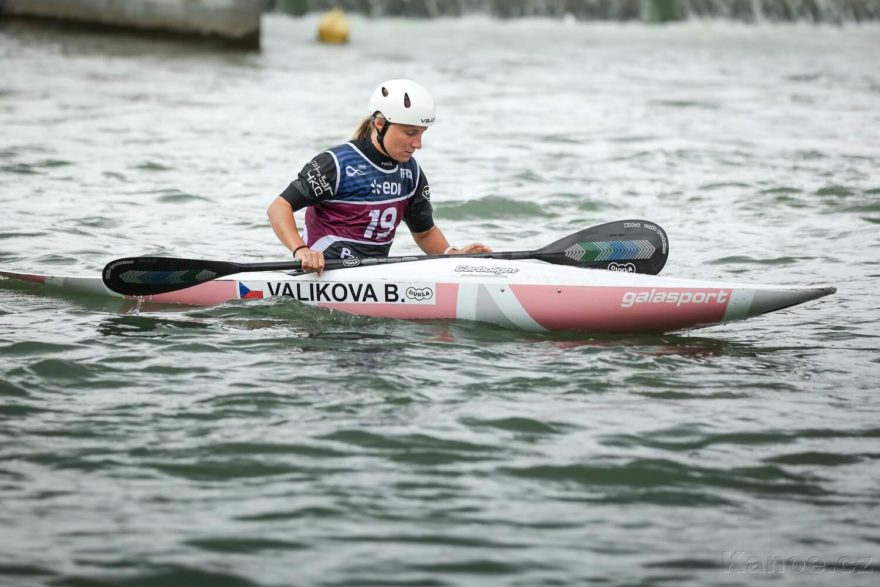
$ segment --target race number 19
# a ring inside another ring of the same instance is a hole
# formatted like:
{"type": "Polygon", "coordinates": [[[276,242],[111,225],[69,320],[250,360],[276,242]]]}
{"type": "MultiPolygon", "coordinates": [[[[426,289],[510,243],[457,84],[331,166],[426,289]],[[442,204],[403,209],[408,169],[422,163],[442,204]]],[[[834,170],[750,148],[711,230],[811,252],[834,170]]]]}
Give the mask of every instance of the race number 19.
{"type": "Polygon", "coordinates": [[[397,217],[397,209],[393,207],[382,211],[376,210],[371,210],[369,214],[371,221],[364,234],[364,238],[370,239],[374,238],[373,234],[377,227],[385,230],[379,232],[374,236],[377,240],[385,237],[396,227],[397,217]]]}

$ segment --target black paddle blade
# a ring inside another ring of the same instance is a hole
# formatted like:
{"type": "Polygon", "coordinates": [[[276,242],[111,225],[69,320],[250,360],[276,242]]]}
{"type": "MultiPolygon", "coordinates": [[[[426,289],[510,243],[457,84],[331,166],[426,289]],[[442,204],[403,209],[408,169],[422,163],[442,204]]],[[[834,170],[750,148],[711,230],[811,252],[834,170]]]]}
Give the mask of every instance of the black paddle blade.
{"type": "Polygon", "coordinates": [[[549,263],[656,275],[663,269],[668,256],[668,241],[665,231],[655,223],[642,220],[622,220],[608,223],[584,230],[559,240],[537,251],[536,257],[549,263]]]}
{"type": "Polygon", "coordinates": [[[244,266],[236,263],[165,257],[133,257],[114,260],[106,265],[102,274],[104,284],[111,290],[124,295],[137,296],[155,295],[178,290],[242,271],[244,266]]]}

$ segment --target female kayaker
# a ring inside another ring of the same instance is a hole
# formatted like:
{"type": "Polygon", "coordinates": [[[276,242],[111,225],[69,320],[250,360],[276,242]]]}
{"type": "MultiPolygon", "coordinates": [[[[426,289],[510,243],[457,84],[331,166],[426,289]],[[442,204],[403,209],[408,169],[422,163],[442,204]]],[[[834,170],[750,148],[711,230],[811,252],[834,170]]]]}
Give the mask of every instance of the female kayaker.
{"type": "Polygon", "coordinates": [[[460,248],[450,244],[433,219],[429,183],[412,154],[422,147],[422,135],[435,121],[434,99],[424,87],[410,80],[400,79],[385,82],[374,91],[369,103],[369,112],[358,127],[352,140],[316,155],[268,208],[268,215],[275,234],[302,264],[303,270],[323,271],[325,256],[334,258],[387,256],[399,223],[405,221],[417,245],[427,254],[445,254],[491,252],[491,248],[481,243],[473,243],[460,248]],[[306,208],[305,229],[301,235],[294,218],[294,211],[306,208]]]}

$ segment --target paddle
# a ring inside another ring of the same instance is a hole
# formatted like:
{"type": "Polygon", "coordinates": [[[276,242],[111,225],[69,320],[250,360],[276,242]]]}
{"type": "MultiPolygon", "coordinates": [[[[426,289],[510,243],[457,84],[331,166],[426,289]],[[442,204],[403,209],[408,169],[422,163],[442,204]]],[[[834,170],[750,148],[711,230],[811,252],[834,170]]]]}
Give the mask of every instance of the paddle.
{"type": "MultiPolygon", "coordinates": [[[[665,232],[656,224],[641,220],[626,220],[607,223],[577,232],[537,250],[529,251],[482,253],[455,255],[455,258],[536,259],[555,264],[652,274],[658,274],[668,258],[668,244],[665,232]]],[[[142,296],[153,295],[179,290],[232,274],[245,272],[301,270],[301,263],[297,261],[258,263],[242,263],[163,257],[131,257],[112,261],[105,266],[102,279],[108,288],[123,295],[142,296]]],[[[396,257],[325,259],[325,270],[435,259],[448,257],[441,255],[414,255],[396,257]]]]}

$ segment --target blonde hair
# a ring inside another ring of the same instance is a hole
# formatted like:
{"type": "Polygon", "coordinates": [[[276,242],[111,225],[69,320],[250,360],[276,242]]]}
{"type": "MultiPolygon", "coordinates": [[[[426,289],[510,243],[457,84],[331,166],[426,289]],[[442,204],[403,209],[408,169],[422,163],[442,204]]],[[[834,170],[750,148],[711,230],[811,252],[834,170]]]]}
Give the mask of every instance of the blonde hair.
{"type": "Polygon", "coordinates": [[[363,118],[354,131],[352,138],[354,140],[366,139],[371,137],[372,129],[375,127],[374,120],[381,118],[384,119],[381,114],[376,114],[376,117],[368,116],[363,118]]]}

